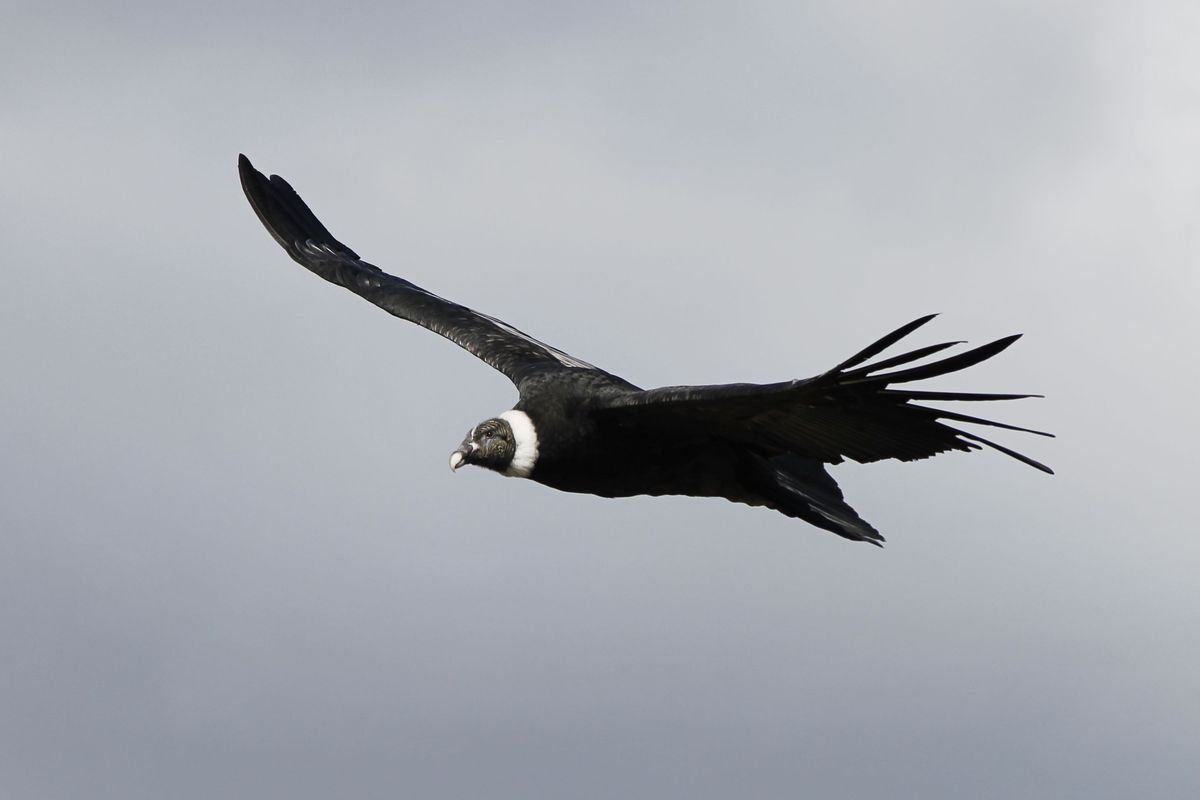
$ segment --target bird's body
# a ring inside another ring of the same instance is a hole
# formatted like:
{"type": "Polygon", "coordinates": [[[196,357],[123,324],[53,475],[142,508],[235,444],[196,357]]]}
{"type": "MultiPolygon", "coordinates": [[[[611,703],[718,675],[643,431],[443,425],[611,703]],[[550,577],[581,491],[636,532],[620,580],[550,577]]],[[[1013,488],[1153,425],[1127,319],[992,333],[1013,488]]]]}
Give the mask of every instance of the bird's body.
{"type": "Polygon", "coordinates": [[[641,391],[605,375],[588,375],[567,381],[550,375],[536,381],[514,409],[527,413],[539,439],[537,465],[528,477],[558,490],[610,497],[624,497],[644,494],[667,495],[719,496],[722,483],[717,474],[728,463],[716,452],[723,449],[719,441],[709,441],[702,431],[679,430],[675,426],[644,428],[605,414],[616,403],[641,391]]]}
{"type": "Polygon", "coordinates": [[[920,404],[916,401],[990,401],[1032,396],[911,391],[889,387],[963,369],[997,354],[1019,337],[1011,336],[949,358],[889,372],[890,368],[920,360],[959,342],[936,344],[868,364],[881,352],[933,318],[929,315],[899,328],[822,375],[779,383],[667,387],[648,391],[541,342],[503,322],[444,299],[362,261],[352,250],[336,240],[282,178],[262,176],[243,155],[239,164],[243,188],[260,220],[294,260],[328,281],[343,286],[393,314],[443,335],[510,377],[520,393],[514,409],[475,425],[451,458],[452,468],[473,464],[566,491],[604,496],[677,495],[718,497],[773,509],[849,538],[878,544],[884,538],[848,505],[824,465],[843,461],[914,460],[953,450],[974,450],[984,444],[1048,473],[1046,466],[974,434],[947,425],[943,420],[1027,430],[920,404]]]}

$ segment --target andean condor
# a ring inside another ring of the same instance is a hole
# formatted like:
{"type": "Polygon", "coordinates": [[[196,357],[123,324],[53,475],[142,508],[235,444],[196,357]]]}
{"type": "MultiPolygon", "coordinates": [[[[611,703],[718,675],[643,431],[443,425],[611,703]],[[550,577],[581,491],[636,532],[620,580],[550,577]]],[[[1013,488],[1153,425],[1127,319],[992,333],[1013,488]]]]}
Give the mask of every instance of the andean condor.
{"type": "Polygon", "coordinates": [[[904,325],[818,376],[775,383],[668,387],[646,390],[537,340],[502,321],[441,298],[401,278],[388,275],[336,240],[283,178],[259,173],[244,155],[238,160],[242,187],[259,219],[292,259],[328,281],[346,288],[385,310],[441,334],[509,377],[520,393],[514,408],[473,427],[449,459],[453,470],[469,463],[562,490],[603,496],[678,495],[717,497],[769,508],[853,540],[881,543],[884,537],[851,508],[823,465],[844,461],[916,460],[953,450],[970,451],[985,445],[1049,474],[1053,471],[1035,460],[972,433],[947,425],[945,420],[1051,435],[919,404],[913,401],[992,401],[1038,396],[909,390],[889,387],[959,371],[996,355],[1019,338],[1017,334],[932,363],[885,371],[927,357],[960,342],[937,343],[867,364],[872,359],[934,317],[926,316],[904,325]]]}

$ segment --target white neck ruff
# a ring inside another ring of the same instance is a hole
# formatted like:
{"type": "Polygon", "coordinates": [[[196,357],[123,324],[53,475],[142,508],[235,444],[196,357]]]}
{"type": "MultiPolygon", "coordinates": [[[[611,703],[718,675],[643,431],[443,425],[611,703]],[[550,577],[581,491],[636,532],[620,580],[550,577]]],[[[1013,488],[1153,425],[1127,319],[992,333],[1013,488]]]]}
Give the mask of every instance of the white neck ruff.
{"type": "Polygon", "coordinates": [[[511,410],[500,414],[499,418],[505,420],[509,425],[513,433],[515,448],[514,456],[509,466],[505,469],[503,475],[526,478],[531,475],[538,457],[538,439],[535,428],[530,418],[524,411],[511,410]]]}

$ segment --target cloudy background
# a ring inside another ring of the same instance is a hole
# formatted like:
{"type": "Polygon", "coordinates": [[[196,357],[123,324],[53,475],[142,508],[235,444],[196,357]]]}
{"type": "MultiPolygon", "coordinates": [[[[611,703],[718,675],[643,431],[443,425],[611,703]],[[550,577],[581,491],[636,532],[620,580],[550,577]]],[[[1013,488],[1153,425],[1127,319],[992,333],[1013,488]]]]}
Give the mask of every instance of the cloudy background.
{"type": "Polygon", "coordinates": [[[1036,2],[561,4],[60,3],[16,1],[0,33],[0,217],[4,233],[0,324],[0,795],[10,798],[643,797],[1129,798],[1194,796],[1200,735],[1200,556],[1194,511],[1200,225],[1200,14],[1193,3],[1036,2]],[[1058,440],[1000,436],[1059,470],[1053,479],[992,453],[835,469],[852,503],[890,538],[885,551],[853,544],[778,515],[716,500],[576,497],[473,470],[451,476],[445,457],[470,425],[513,404],[512,385],[466,353],[304,273],[265,234],[239,192],[234,165],[239,151],[292,180],[339,237],[382,267],[503,319],[642,385],[776,380],[818,372],[909,318],[943,312],[918,341],[1028,334],[1002,357],[941,385],[1048,395],[1001,408],[1004,420],[1058,431],[1058,440]]]}

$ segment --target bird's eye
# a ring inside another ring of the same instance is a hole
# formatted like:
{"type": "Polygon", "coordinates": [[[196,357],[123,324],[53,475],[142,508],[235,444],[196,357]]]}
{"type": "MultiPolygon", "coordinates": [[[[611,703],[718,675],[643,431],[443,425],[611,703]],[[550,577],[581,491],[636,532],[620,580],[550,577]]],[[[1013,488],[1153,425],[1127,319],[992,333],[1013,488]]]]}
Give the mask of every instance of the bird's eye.
{"type": "Polygon", "coordinates": [[[490,431],[489,431],[485,433],[484,438],[488,440],[492,439],[494,437],[494,433],[490,431]]]}

